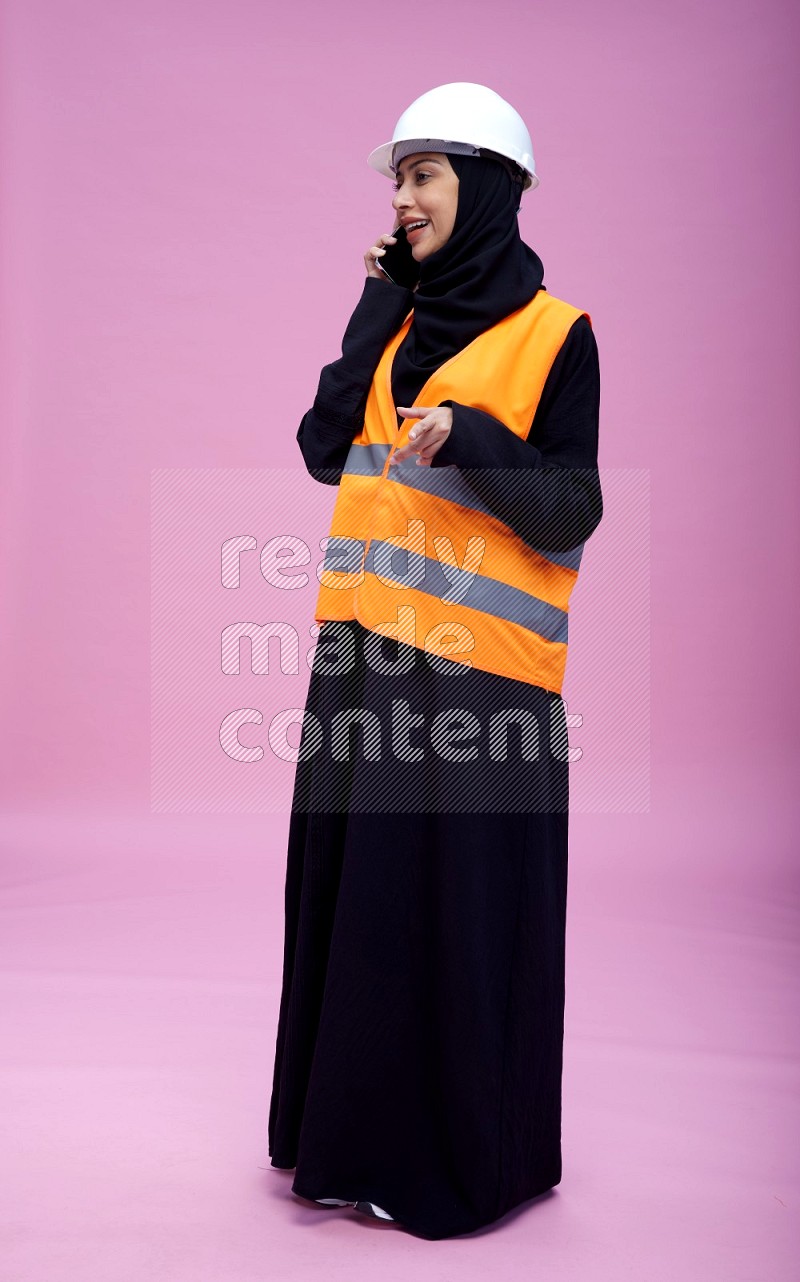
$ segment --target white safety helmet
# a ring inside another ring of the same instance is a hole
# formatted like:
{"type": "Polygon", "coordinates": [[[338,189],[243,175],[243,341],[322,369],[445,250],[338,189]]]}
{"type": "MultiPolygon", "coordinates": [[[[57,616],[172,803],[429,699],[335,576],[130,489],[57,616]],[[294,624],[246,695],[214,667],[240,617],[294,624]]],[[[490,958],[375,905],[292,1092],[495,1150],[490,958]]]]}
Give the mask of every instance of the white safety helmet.
{"type": "Polygon", "coordinates": [[[387,177],[395,176],[396,166],[404,157],[417,151],[447,151],[479,155],[482,148],[493,151],[516,163],[525,173],[523,190],[538,186],[540,180],[536,174],[531,138],[522,118],[512,106],[493,90],[483,85],[467,82],[455,82],[439,86],[421,95],[400,115],[391,140],[371,152],[367,164],[387,177]]]}

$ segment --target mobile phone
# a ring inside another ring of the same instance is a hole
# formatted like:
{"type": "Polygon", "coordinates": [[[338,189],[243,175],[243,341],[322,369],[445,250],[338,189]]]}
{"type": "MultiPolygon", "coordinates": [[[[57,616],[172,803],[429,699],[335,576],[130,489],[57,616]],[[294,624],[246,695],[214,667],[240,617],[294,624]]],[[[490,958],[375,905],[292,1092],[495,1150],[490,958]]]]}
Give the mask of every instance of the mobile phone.
{"type": "Polygon", "coordinates": [[[408,243],[406,229],[399,225],[391,234],[396,237],[396,243],[384,245],[385,252],[377,261],[378,265],[393,283],[412,290],[419,280],[420,274],[420,266],[413,257],[412,248],[408,243]]]}

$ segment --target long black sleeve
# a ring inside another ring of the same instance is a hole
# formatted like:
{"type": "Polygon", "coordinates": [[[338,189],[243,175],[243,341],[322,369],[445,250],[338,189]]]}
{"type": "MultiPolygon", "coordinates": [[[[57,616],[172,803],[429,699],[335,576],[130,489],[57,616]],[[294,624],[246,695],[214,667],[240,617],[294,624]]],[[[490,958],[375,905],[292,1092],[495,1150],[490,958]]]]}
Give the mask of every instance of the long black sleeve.
{"type": "Polygon", "coordinates": [[[599,359],[594,333],[586,317],[576,319],[550,370],[527,439],[520,438],[497,419],[483,411],[448,400],[441,403],[453,409],[453,427],[447,439],[431,460],[431,467],[458,466],[466,481],[491,511],[532,547],[561,553],[576,548],[590,536],[601,520],[603,509],[602,492],[597,468],[600,390],[599,359]]]}
{"type": "Polygon", "coordinates": [[[375,369],[389,340],[397,331],[413,305],[413,291],[375,277],[366,277],[362,295],[350,319],[342,341],[342,356],[322,369],[313,407],[304,416],[296,435],[308,472],[321,483],[338,485],[353,438],[363,427],[367,397],[375,369]]]}

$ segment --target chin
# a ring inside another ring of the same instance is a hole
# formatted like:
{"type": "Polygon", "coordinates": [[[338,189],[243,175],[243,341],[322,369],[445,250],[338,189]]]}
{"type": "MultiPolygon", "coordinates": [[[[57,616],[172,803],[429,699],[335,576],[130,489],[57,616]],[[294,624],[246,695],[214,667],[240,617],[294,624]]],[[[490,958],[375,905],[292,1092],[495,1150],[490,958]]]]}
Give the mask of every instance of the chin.
{"type": "Polygon", "coordinates": [[[412,253],[416,262],[421,262],[436,252],[441,247],[437,244],[420,246],[421,252],[417,253],[417,246],[412,246],[412,253]]]}

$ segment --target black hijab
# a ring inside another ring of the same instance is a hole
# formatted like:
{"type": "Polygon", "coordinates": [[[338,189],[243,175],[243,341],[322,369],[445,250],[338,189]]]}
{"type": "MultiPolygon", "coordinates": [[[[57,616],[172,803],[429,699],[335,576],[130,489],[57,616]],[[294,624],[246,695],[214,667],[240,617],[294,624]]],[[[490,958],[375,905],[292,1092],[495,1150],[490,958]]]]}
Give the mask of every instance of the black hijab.
{"type": "MultiPolygon", "coordinates": [[[[521,189],[503,164],[489,158],[452,154],[446,156],[459,178],[457,211],[452,234],[442,247],[421,262],[419,289],[409,295],[415,312],[411,326],[397,352],[392,367],[392,389],[395,405],[410,406],[430,375],[450,357],[468,345],[475,337],[530,301],[543,285],[544,268],[539,256],[520,239],[517,214],[521,189]]],[[[398,415],[400,423],[409,422],[398,415]]]]}

